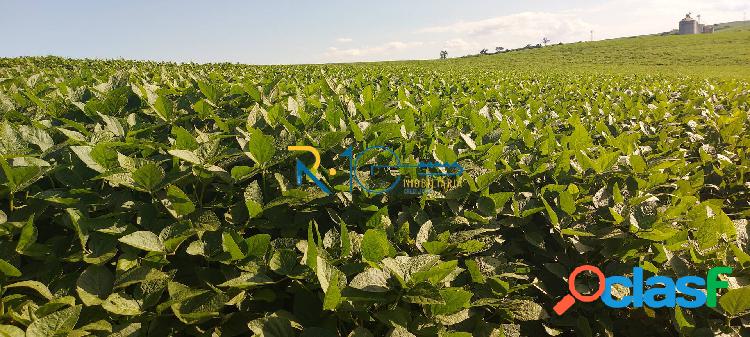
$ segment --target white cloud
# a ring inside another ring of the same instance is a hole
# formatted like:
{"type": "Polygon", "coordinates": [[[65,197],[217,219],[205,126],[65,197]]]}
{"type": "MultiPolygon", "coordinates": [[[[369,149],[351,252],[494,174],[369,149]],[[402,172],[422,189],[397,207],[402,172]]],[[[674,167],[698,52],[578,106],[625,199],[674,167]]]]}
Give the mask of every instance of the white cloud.
{"type": "Polygon", "coordinates": [[[323,56],[330,61],[345,61],[390,60],[399,59],[399,54],[425,45],[425,43],[418,41],[407,42],[399,41],[393,41],[373,46],[366,46],[354,48],[347,48],[329,47],[327,51],[323,56]]]}
{"type": "Polygon", "coordinates": [[[495,45],[510,48],[531,44],[541,43],[541,38],[546,37],[555,42],[565,42],[586,40],[593,25],[571,13],[529,12],[513,14],[474,21],[461,21],[445,25],[427,27],[417,30],[418,33],[448,36],[443,46],[451,53],[463,53],[470,52],[475,53],[482,48],[494,49],[495,45]]]}
{"type": "Polygon", "coordinates": [[[677,28],[679,20],[683,18],[687,12],[691,12],[693,17],[701,14],[701,22],[709,24],[741,20],[743,10],[750,10],[750,1],[744,0],[715,0],[711,1],[697,0],[664,0],[645,3],[641,0],[618,0],[603,2],[591,7],[572,9],[565,12],[584,18],[593,25],[595,39],[612,38],[664,32],[677,28]]]}
{"type": "Polygon", "coordinates": [[[452,53],[466,54],[467,53],[474,52],[480,48],[480,44],[476,42],[470,42],[465,40],[461,38],[455,38],[447,40],[443,44],[443,49],[451,52],[452,53]]]}
{"type": "MultiPolygon", "coordinates": [[[[665,32],[677,28],[678,22],[688,12],[692,12],[695,18],[700,13],[702,22],[709,24],[741,20],[743,11],[750,11],[750,0],[665,0],[645,2],[641,0],[606,0],[588,6],[572,7],[559,11],[530,11],[470,21],[458,21],[419,28],[411,31],[417,42],[396,41],[373,45],[358,41],[359,46],[353,45],[351,39],[343,37],[336,40],[337,44],[320,55],[323,62],[364,61],[429,58],[436,58],[440,50],[447,50],[451,57],[474,54],[485,48],[492,51],[497,47],[514,48],[541,43],[544,37],[551,39],[550,43],[588,41],[592,30],[595,40],[665,32]],[[345,48],[341,47],[342,43],[351,43],[345,48]]],[[[408,36],[410,32],[402,32],[398,36],[408,36]]]]}

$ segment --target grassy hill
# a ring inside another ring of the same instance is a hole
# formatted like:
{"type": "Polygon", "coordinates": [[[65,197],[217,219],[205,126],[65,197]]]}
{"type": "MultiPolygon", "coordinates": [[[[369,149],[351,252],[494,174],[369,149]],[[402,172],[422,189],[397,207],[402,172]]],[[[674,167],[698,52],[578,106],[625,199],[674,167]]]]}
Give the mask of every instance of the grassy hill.
{"type": "Polygon", "coordinates": [[[482,67],[538,71],[583,71],[625,73],[652,73],[717,77],[735,77],[746,78],[750,77],[750,21],[720,24],[718,30],[712,34],[684,35],[658,35],[640,36],[597,41],[548,46],[543,48],[513,51],[500,54],[453,59],[445,62],[457,65],[472,65],[482,67]]]}

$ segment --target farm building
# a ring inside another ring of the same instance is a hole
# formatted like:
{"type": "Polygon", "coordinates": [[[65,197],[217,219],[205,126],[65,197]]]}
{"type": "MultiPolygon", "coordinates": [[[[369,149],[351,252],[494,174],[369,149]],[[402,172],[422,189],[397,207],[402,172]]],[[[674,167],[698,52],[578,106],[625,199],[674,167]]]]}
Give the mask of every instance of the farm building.
{"type": "MultiPolygon", "coordinates": [[[[691,17],[691,13],[688,13],[679,23],[678,34],[683,35],[695,34],[706,33],[713,33],[714,28],[713,25],[705,25],[698,22],[700,21],[691,17]]],[[[698,15],[699,20],[701,15],[698,15]]]]}

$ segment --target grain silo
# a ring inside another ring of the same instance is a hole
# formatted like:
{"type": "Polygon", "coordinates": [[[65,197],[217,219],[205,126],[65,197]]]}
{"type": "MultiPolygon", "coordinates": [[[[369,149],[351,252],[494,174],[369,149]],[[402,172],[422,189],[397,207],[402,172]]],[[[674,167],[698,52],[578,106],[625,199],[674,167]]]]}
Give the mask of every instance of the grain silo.
{"type": "Polygon", "coordinates": [[[692,34],[696,34],[699,32],[698,29],[698,22],[690,16],[690,13],[688,13],[685,18],[680,21],[679,24],[679,34],[681,35],[692,34]]]}

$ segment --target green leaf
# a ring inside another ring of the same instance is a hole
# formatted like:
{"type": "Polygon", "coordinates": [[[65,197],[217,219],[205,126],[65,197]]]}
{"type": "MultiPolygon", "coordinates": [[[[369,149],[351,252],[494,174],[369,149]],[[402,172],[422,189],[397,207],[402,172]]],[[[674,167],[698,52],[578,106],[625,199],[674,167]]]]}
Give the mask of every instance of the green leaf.
{"type": "MultiPolygon", "coordinates": [[[[308,228],[307,249],[306,254],[306,259],[305,261],[307,266],[311,268],[313,271],[317,271],[317,259],[318,255],[317,251],[318,247],[316,242],[313,236],[313,221],[310,221],[308,228]]],[[[317,230],[317,223],[316,228],[317,230]]]]}
{"type": "Polygon", "coordinates": [[[401,326],[397,326],[391,330],[386,336],[387,337],[416,337],[416,335],[415,335],[410,332],[405,328],[401,326]]]}
{"type": "Polygon", "coordinates": [[[439,291],[439,292],[445,304],[430,305],[430,309],[433,315],[447,315],[452,314],[469,307],[470,301],[473,294],[469,291],[459,288],[446,288],[439,291]]]}
{"type": "Polygon", "coordinates": [[[366,228],[376,228],[383,229],[390,224],[390,220],[388,217],[388,210],[387,206],[379,208],[375,213],[374,212],[366,222],[366,228]]]}
{"type": "Polygon", "coordinates": [[[211,83],[203,81],[198,81],[197,83],[201,92],[210,102],[214,104],[218,104],[223,94],[222,95],[221,91],[219,87],[211,83]]]}
{"type": "Polygon", "coordinates": [[[608,207],[609,212],[616,224],[620,224],[621,223],[625,220],[624,217],[619,214],[614,208],[610,207],[608,207]]]}
{"type": "Polygon", "coordinates": [[[174,116],[174,112],[173,103],[167,98],[163,96],[159,96],[156,100],[153,106],[157,113],[163,120],[168,121],[172,120],[174,116]]]}
{"type": "Polygon", "coordinates": [[[239,243],[242,239],[237,234],[230,232],[226,231],[222,233],[222,247],[224,251],[228,253],[231,257],[231,261],[240,260],[246,257],[246,255],[243,250],[239,243]]]}
{"type": "Polygon", "coordinates": [[[55,144],[51,136],[44,130],[35,127],[22,125],[19,129],[20,133],[24,140],[39,147],[41,151],[46,151],[51,148],[55,144]]]}
{"type": "Polygon", "coordinates": [[[620,190],[619,185],[618,183],[615,183],[613,187],[612,196],[615,203],[622,203],[624,202],[624,198],[620,190]]]}
{"type": "Polygon", "coordinates": [[[249,96],[256,102],[260,102],[261,100],[261,94],[257,87],[251,83],[246,83],[242,85],[242,87],[249,96]]]}
{"type": "Polygon", "coordinates": [[[642,173],[646,171],[647,165],[643,158],[639,155],[630,155],[629,158],[629,162],[635,173],[642,173]]]}
{"type": "Polygon", "coordinates": [[[339,273],[334,272],[329,282],[327,290],[324,296],[323,306],[323,310],[329,310],[334,311],[342,301],[341,290],[338,285],[339,281],[339,273]]]}
{"type": "Polygon", "coordinates": [[[556,213],[549,204],[544,197],[541,197],[541,199],[552,224],[556,227],[560,226],[559,225],[559,219],[556,213]]]}
{"type": "Polygon", "coordinates": [[[452,163],[456,162],[458,157],[452,149],[448,146],[440,143],[435,143],[435,158],[443,163],[452,163]]]}
{"type": "Polygon", "coordinates": [[[25,337],[26,333],[21,329],[15,326],[11,325],[0,325],[0,337],[25,337]]]}
{"type": "Polygon", "coordinates": [[[115,117],[110,116],[98,113],[101,118],[105,123],[107,130],[111,132],[117,137],[121,137],[125,136],[125,131],[121,122],[115,117]]]}
{"type": "Polygon", "coordinates": [[[166,201],[165,205],[172,215],[176,217],[176,218],[180,218],[186,215],[190,214],[196,210],[195,206],[191,200],[180,188],[175,185],[171,185],[167,188],[166,195],[166,201]]]}
{"type": "Polygon", "coordinates": [[[108,143],[99,143],[90,151],[90,155],[93,160],[107,170],[115,170],[120,168],[120,164],[119,160],[120,154],[108,143]]]}
{"type": "Polygon", "coordinates": [[[549,316],[541,305],[533,301],[527,300],[512,300],[508,306],[513,318],[520,321],[529,321],[540,320],[548,318],[549,316]]]}
{"type": "Polygon", "coordinates": [[[435,285],[439,283],[446,277],[452,273],[457,267],[458,260],[452,260],[454,261],[441,262],[436,265],[425,271],[419,271],[412,274],[409,283],[418,283],[426,280],[435,285]]]}
{"type": "Polygon", "coordinates": [[[740,287],[742,288],[731,289],[721,296],[718,302],[722,309],[732,317],[736,317],[750,310],[750,287],[740,287]]]}
{"type": "Polygon", "coordinates": [[[576,230],[570,228],[566,228],[561,230],[561,234],[565,235],[574,236],[578,236],[591,237],[595,236],[594,234],[589,232],[576,230]]]}
{"type": "Polygon", "coordinates": [[[200,146],[195,138],[190,132],[183,128],[179,126],[173,126],[171,132],[175,139],[174,147],[177,149],[189,150],[190,151],[195,150],[200,146]]]}
{"type": "Polygon", "coordinates": [[[164,245],[158,236],[152,232],[148,231],[137,231],[122,237],[118,241],[125,244],[145,251],[152,252],[159,252],[163,253],[165,249],[164,245]]]}
{"type": "Polygon", "coordinates": [[[149,163],[133,171],[132,176],[133,180],[137,186],[149,192],[153,192],[160,184],[164,177],[164,171],[160,166],[153,163],[149,163]]]}
{"type": "Polygon", "coordinates": [[[388,272],[377,268],[367,268],[366,270],[356,275],[355,276],[350,283],[349,286],[353,288],[368,292],[374,292],[378,293],[387,292],[391,289],[387,285],[389,276],[388,272]]]}
{"type": "Polygon", "coordinates": [[[680,232],[679,230],[672,228],[665,224],[657,224],[647,230],[640,230],[634,234],[640,238],[641,238],[653,241],[662,241],[667,240],[673,237],[680,232]]]}
{"type": "Polygon", "coordinates": [[[274,313],[268,316],[251,321],[248,324],[249,329],[253,332],[253,336],[262,337],[295,337],[296,335],[292,326],[292,323],[286,315],[278,313],[274,313]]]}
{"type": "Polygon", "coordinates": [[[450,245],[446,242],[438,241],[428,241],[430,242],[426,242],[422,243],[422,247],[424,248],[427,253],[439,255],[446,251],[448,249],[450,245]]]}
{"type": "Polygon", "coordinates": [[[171,149],[173,150],[168,150],[168,153],[174,156],[187,162],[200,165],[202,162],[201,160],[193,151],[180,149],[171,149]]]}
{"type": "MultiPolygon", "coordinates": [[[[478,201],[478,206],[480,210],[483,213],[489,216],[494,216],[503,209],[506,204],[513,196],[515,192],[498,192],[485,196],[481,196],[478,201]]],[[[478,182],[478,185],[485,186],[491,183],[488,179],[492,179],[493,175],[488,176],[484,175],[477,178],[478,182]]]]}
{"type": "Polygon", "coordinates": [[[359,127],[354,121],[355,120],[350,119],[349,122],[349,126],[352,132],[352,133],[357,141],[360,142],[364,141],[364,135],[360,128],[359,127]]]}
{"type": "Polygon", "coordinates": [[[142,324],[140,323],[129,323],[131,324],[117,326],[108,337],[137,337],[140,332],[142,324]]]}
{"type": "MultiPolygon", "coordinates": [[[[485,173],[475,178],[476,182],[476,191],[482,191],[486,189],[496,180],[503,175],[503,171],[490,171],[492,172],[485,173]]],[[[513,192],[500,192],[503,193],[511,193],[512,198],[513,192]]]]}
{"type": "Polygon", "coordinates": [[[619,151],[615,151],[613,152],[603,152],[595,159],[593,167],[597,173],[601,174],[602,173],[610,170],[612,166],[616,163],[619,157],[619,151]]]}
{"type": "Polygon", "coordinates": [[[339,221],[340,227],[340,232],[341,252],[341,256],[349,256],[352,252],[352,245],[350,236],[347,228],[347,224],[342,220],[339,221]]]}
{"type": "Polygon", "coordinates": [[[373,316],[379,321],[384,323],[389,326],[408,326],[411,319],[410,314],[408,310],[402,307],[395,307],[376,312],[373,316]]]}
{"type": "MultiPolygon", "coordinates": [[[[230,174],[235,181],[241,181],[251,177],[251,176],[257,171],[252,168],[248,166],[235,166],[231,168],[230,174]]],[[[257,184],[257,180],[252,182],[257,184]]]]}
{"type": "Polygon", "coordinates": [[[130,316],[136,316],[142,314],[141,306],[139,302],[129,296],[118,293],[112,293],[102,302],[101,306],[107,311],[113,314],[119,315],[130,316]]]}
{"type": "Polygon", "coordinates": [[[24,252],[32,246],[37,240],[38,235],[38,231],[34,223],[34,216],[32,215],[26,222],[22,228],[18,241],[16,245],[16,251],[20,253],[24,252]]]}
{"type": "Polygon", "coordinates": [[[436,287],[431,284],[426,282],[422,282],[412,287],[402,296],[403,300],[407,302],[425,305],[430,304],[445,304],[445,302],[439,291],[436,287]]]}
{"type": "Polygon", "coordinates": [[[560,191],[559,194],[559,205],[561,209],[569,215],[573,215],[576,210],[576,206],[574,197],[570,193],[566,191],[560,191]]]}
{"type": "Polygon", "coordinates": [[[8,262],[2,259],[0,259],[0,273],[1,273],[9,277],[18,277],[22,275],[20,271],[14,266],[8,262]]]}
{"type": "Polygon", "coordinates": [[[465,266],[471,277],[472,281],[473,282],[481,284],[484,284],[486,281],[484,276],[481,272],[479,267],[476,261],[474,260],[465,260],[464,262],[465,266]]]}
{"type": "Polygon", "coordinates": [[[293,251],[286,249],[281,249],[279,250],[275,250],[269,262],[269,267],[272,271],[281,275],[288,275],[294,273],[295,269],[299,264],[299,257],[293,251]]]}
{"type": "Polygon", "coordinates": [[[11,193],[19,192],[24,190],[33,183],[41,178],[47,170],[37,166],[17,166],[11,167],[4,159],[0,158],[0,166],[2,168],[8,183],[11,193]]]}
{"type": "Polygon", "coordinates": [[[201,116],[205,118],[206,118],[213,115],[214,113],[213,109],[209,103],[204,99],[201,99],[192,105],[192,108],[201,116]]]}
{"type": "Polygon", "coordinates": [[[256,217],[262,214],[263,210],[263,198],[261,189],[257,181],[253,181],[246,187],[244,195],[245,199],[245,204],[249,214],[251,218],[256,217]]]}
{"type": "Polygon", "coordinates": [[[11,284],[5,286],[5,289],[18,288],[27,288],[31,289],[35,291],[43,297],[48,300],[52,301],[55,297],[51,292],[47,286],[38,281],[30,280],[22,281],[11,284]]]}
{"type": "Polygon", "coordinates": [[[247,247],[248,255],[253,257],[260,258],[264,257],[270,246],[271,235],[266,234],[258,234],[252,236],[245,240],[247,247]]]}
{"type": "Polygon", "coordinates": [[[724,235],[731,237],[736,236],[736,230],[732,221],[723,211],[720,207],[707,202],[704,202],[693,207],[690,211],[688,217],[692,220],[691,227],[696,228],[695,236],[701,249],[706,249],[714,246],[718,244],[720,238],[724,235]]]}
{"type": "Polygon", "coordinates": [[[72,331],[78,321],[82,307],[81,305],[77,305],[53,313],[33,321],[28,327],[26,331],[26,337],[46,337],[65,336],[68,332],[72,331]]]}
{"type": "Polygon", "coordinates": [[[80,160],[90,168],[96,171],[101,173],[106,171],[106,168],[95,160],[92,155],[93,148],[90,146],[70,146],[70,150],[71,150],[77,155],[80,160]]]}
{"type": "Polygon", "coordinates": [[[374,263],[378,263],[385,257],[390,257],[395,255],[395,250],[388,240],[387,235],[384,231],[375,229],[368,229],[365,233],[361,244],[362,256],[364,260],[374,263]]]}
{"type": "Polygon", "coordinates": [[[89,266],[79,277],[76,284],[76,290],[82,302],[87,306],[98,305],[110,295],[114,285],[114,276],[106,267],[100,266],[89,266]]]}
{"type": "Polygon", "coordinates": [[[679,305],[675,307],[675,320],[681,332],[686,332],[695,327],[695,325],[689,321],[682,309],[679,305]]]}
{"type": "Polygon", "coordinates": [[[346,284],[346,275],[340,271],[320,254],[317,259],[317,266],[316,275],[321,288],[325,291],[327,291],[331,282],[335,279],[342,284],[336,285],[342,287],[346,284]]]}
{"type": "Polygon", "coordinates": [[[450,332],[443,335],[445,337],[470,337],[474,336],[470,333],[466,332],[450,332]]]}
{"type": "Polygon", "coordinates": [[[259,273],[251,273],[244,273],[241,275],[218,285],[220,287],[228,287],[240,289],[248,289],[268,284],[272,284],[273,280],[267,276],[263,274],[259,273]]]}
{"type": "Polygon", "coordinates": [[[730,244],[730,248],[732,251],[738,263],[744,267],[747,268],[748,265],[750,265],[750,255],[741,250],[738,246],[734,244],[730,244]]]}
{"type": "Polygon", "coordinates": [[[276,151],[276,148],[274,144],[274,138],[271,136],[265,135],[259,131],[255,130],[251,130],[249,140],[248,138],[247,150],[251,159],[258,165],[262,167],[272,159],[276,151]]]}

